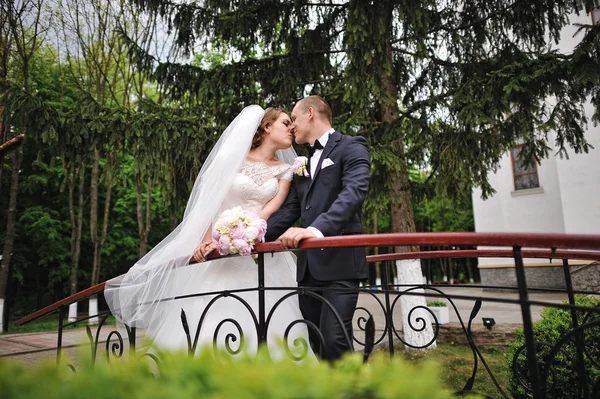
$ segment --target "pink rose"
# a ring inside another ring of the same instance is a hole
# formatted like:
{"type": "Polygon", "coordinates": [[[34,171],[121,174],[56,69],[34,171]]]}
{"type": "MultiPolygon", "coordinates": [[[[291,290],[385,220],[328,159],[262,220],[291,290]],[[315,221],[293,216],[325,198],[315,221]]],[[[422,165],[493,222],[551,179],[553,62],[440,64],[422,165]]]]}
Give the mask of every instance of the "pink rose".
{"type": "Polygon", "coordinates": [[[221,236],[217,243],[217,249],[220,255],[228,255],[229,253],[230,241],[228,237],[222,236],[221,236]]]}
{"type": "Polygon", "coordinates": [[[292,169],[296,170],[301,167],[307,164],[307,158],[305,157],[296,157],[293,163],[292,168],[292,169]]]}
{"type": "Polygon", "coordinates": [[[254,221],[252,225],[257,228],[258,232],[257,240],[261,240],[264,236],[266,232],[267,228],[267,222],[263,219],[258,219],[254,221]]]}
{"type": "Polygon", "coordinates": [[[309,172],[308,174],[307,168],[308,158],[306,157],[296,157],[292,166],[294,173],[300,176],[309,177],[309,172]]]}
{"type": "Polygon", "coordinates": [[[239,222],[237,226],[232,229],[230,233],[230,237],[233,239],[242,239],[244,235],[245,226],[244,225],[242,222],[239,222]]]}
{"type": "Polygon", "coordinates": [[[227,210],[222,213],[220,217],[220,224],[224,226],[231,226],[233,217],[232,212],[229,210],[227,210]]]}
{"type": "Polygon", "coordinates": [[[240,255],[250,255],[252,250],[252,246],[248,244],[245,240],[241,239],[234,239],[232,242],[233,246],[239,251],[240,255]]]}
{"type": "Polygon", "coordinates": [[[220,240],[221,236],[219,232],[215,227],[212,232],[212,236],[213,240],[218,241],[220,240]]]}
{"type": "Polygon", "coordinates": [[[259,235],[259,229],[255,226],[250,225],[246,228],[244,232],[244,236],[243,238],[248,241],[255,240],[256,240],[259,235]]]}

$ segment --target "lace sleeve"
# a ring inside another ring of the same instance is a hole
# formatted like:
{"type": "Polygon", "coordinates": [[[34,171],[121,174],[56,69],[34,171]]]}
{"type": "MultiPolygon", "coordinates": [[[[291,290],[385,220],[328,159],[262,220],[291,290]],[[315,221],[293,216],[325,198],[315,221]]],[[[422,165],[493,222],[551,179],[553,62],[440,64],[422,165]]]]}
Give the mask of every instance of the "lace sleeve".
{"type": "Polygon", "coordinates": [[[276,177],[279,179],[283,179],[287,181],[292,181],[293,175],[293,171],[291,165],[286,164],[281,166],[281,170],[277,173],[276,177]]]}

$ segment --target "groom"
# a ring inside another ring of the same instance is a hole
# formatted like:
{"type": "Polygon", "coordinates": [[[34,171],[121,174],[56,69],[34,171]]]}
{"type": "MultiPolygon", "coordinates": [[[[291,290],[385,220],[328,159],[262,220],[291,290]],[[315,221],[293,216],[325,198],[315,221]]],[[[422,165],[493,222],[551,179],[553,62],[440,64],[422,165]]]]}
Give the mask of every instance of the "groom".
{"type": "MultiPolygon", "coordinates": [[[[370,161],[368,143],[363,137],[344,135],[332,128],[332,111],[327,102],[319,96],[309,96],[296,103],[291,116],[295,130],[295,141],[299,144],[309,144],[308,177],[295,174],[287,199],[280,209],[269,218],[266,236],[267,241],[280,240],[287,248],[297,248],[301,240],[309,238],[358,234],[363,232],[360,216],[361,210],[368,188],[370,176],[370,161]],[[303,227],[291,227],[299,218],[303,227]]],[[[320,300],[307,295],[300,295],[300,308],[305,318],[318,326],[326,345],[321,349],[318,333],[309,328],[310,340],[316,354],[322,349],[322,358],[333,361],[347,351],[352,350],[352,321],[358,297],[359,281],[368,277],[365,248],[326,248],[299,251],[297,262],[297,280],[300,286],[308,287],[331,303],[343,321],[342,327],[333,314],[320,300]],[[344,329],[350,338],[350,346],[345,338],[344,329]]]]}

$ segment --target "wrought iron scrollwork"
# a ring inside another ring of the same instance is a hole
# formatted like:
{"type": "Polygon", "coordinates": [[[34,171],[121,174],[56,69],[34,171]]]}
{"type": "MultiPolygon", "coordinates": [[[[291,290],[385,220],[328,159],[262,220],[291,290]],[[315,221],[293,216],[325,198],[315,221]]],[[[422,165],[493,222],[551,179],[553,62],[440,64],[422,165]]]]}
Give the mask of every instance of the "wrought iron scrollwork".
{"type": "MultiPolygon", "coordinates": [[[[377,310],[381,309],[384,321],[384,325],[380,335],[376,337],[373,334],[373,346],[380,344],[385,338],[389,327],[388,316],[387,318],[388,313],[386,310],[385,306],[379,297],[371,291],[360,290],[360,293],[367,294],[374,299],[378,306],[377,310]]],[[[356,308],[355,313],[356,324],[355,326],[358,330],[366,333],[367,325],[369,319],[375,320],[372,312],[361,306],[356,308]],[[359,313],[366,313],[366,315],[362,315],[359,313]]],[[[356,335],[353,338],[354,342],[366,347],[366,339],[363,343],[356,335]]]]}
{"type": "Polygon", "coordinates": [[[110,353],[116,358],[121,358],[123,354],[124,348],[124,341],[122,336],[119,331],[111,331],[107,337],[106,342],[106,358],[107,362],[111,363],[110,357],[110,353]],[[111,344],[111,337],[116,336],[118,341],[111,344]]]}
{"type": "MultiPolygon", "coordinates": [[[[188,345],[188,355],[193,356],[198,348],[199,340],[201,331],[204,325],[205,320],[208,313],[216,302],[223,298],[230,298],[234,299],[243,305],[247,310],[252,319],[253,324],[258,337],[259,329],[259,325],[257,317],[254,311],[247,301],[242,298],[238,295],[225,291],[211,299],[205,307],[197,325],[197,328],[194,336],[194,340],[192,341],[186,313],[181,308],[181,316],[182,324],[186,337],[188,345]]],[[[225,337],[225,349],[232,355],[236,355],[242,352],[245,346],[245,335],[242,327],[237,320],[230,318],[225,318],[218,323],[213,334],[213,347],[216,353],[218,353],[218,334],[222,327],[227,323],[232,324],[237,329],[237,334],[228,333],[225,337]],[[239,344],[236,350],[233,348],[232,343],[237,342],[239,338],[239,344]]]]}
{"type": "MultiPolygon", "coordinates": [[[[433,312],[425,306],[420,305],[412,308],[409,312],[407,316],[409,326],[413,331],[418,332],[423,331],[427,325],[427,320],[423,317],[417,317],[414,321],[420,325],[416,327],[413,323],[413,316],[414,312],[419,309],[429,313],[431,318],[429,322],[436,326],[435,327],[432,338],[426,343],[422,345],[413,345],[404,340],[394,325],[393,319],[390,316],[391,330],[399,341],[406,346],[415,349],[424,349],[432,345],[436,341],[439,334],[439,324],[433,312]]],[[[396,305],[403,295],[410,295],[410,293],[416,290],[422,290],[427,287],[421,286],[415,286],[398,293],[391,305],[390,311],[393,316],[396,305]]]]}
{"type": "Polygon", "coordinates": [[[298,354],[292,351],[290,347],[289,339],[289,335],[294,326],[301,324],[305,324],[309,328],[311,328],[315,331],[317,331],[321,341],[321,344],[324,345],[324,339],[317,326],[313,323],[307,320],[301,319],[303,320],[296,320],[289,324],[286,328],[283,339],[283,346],[286,353],[289,358],[295,361],[300,361],[306,358],[309,352],[310,344],[306,339],[300,337],[295,339],[293,342],[294,348],[301,348],[301,352],[298,354]]]}
{"type": "MultiPolygon", "coordinates": [[[[339,314],[334,307],[328,300],[306,288],[299,288],[292,291],[281,297],[273,306],[270,310],[266,320],[265,326],[267,333],[271,324],[272,318],[275,312],[284,301],[293,296],[307,295],[321,302],[321,306],[325,306],[333,315],[339,325],[343,326],[344,324],[339,314]]],[[[307,328],[313,331],[320,343],[319,347],[321,352],[319,355],[322,356],[322,351],[326,344],[324,336],[317,325],[310,321],[305,319],[300,319],[292,322],[286,329],[284,335],[284,349],[290,358],[297,361],[302,360],[307,356],[309,343],[305,343],[301,344],[306,351],[303,351],[303,356],[293,355],[289,347],[289,341],[288,337],[292,327],[299,324],[305,324],[307,328]]],[[[352,347],[352,341],[346,330],[342,328],[344,334],[344,338],[348,347],[352,347]]],[[[295,339],[294,345],[306,340],[301,339],[295,339]]]]}

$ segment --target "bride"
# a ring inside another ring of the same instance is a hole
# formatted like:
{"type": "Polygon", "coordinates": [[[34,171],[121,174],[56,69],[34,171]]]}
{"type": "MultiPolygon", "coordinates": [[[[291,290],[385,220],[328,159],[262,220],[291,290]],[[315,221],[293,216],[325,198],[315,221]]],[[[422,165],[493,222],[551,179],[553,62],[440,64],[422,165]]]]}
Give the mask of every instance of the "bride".
{"type": "MultiPolygon", "coordinates": [[[[257,353],[258,337],[255,319],[258,319],[258,279],[257,268],[253,258],[247,256],[205,261],[206,257],[215,247],[211,237],[211,226],[222,211],[238,206],[255,212],[265,220],[283,204],[289,190],[293,174],[291,167],[294,159],[292,122],[286,112],[279,108],[264,109],[256,105],[245,108],[226,129],[209,155],[196,180],[181,223],[176,229],[133,266],[124,276],[108,281],[104,293],[106,301],[115,317],[126,325],[145,329],[145,334],[158,349],[185,350],[190,347],[196,352],[208,346],[226,349],[231,353],[257,353]],[[219,291],[235,291],[229,296],[219,296],[219,291]],[[189,327],[189,341],[184,329],[183,318],[189,327]],[[192,257],[203,263],[190,265],[192,257]]],[[[274,308],[275,304],[290,291],[283,290],[265,290],[265,319],[271,314],[266,333],[268,350],[272,359],[279,359],[286,356],[284,346],[289,349],[293,358],[314,357],[308,346],[308,333],[305,324],[293,322],[304,319],[299,309],[297,295],[290,296],[274,308]],[[291,324],[286,341],[282,341],[287,329],[291,324]]],[[[290,253],[279,253],[265,256],[265,287],[297,287],[295,257],[290,253]]]]}

